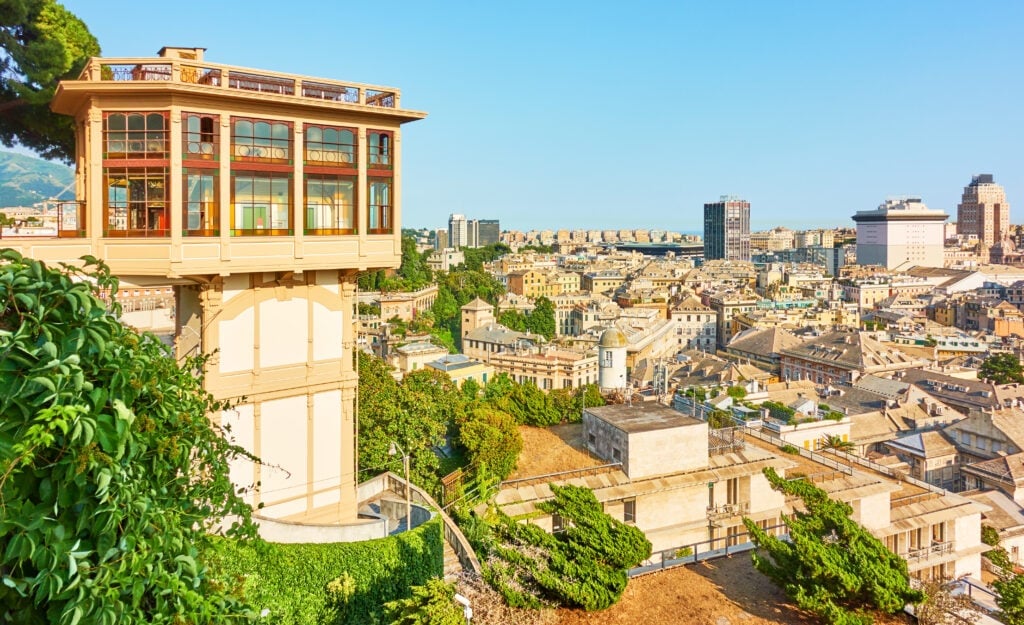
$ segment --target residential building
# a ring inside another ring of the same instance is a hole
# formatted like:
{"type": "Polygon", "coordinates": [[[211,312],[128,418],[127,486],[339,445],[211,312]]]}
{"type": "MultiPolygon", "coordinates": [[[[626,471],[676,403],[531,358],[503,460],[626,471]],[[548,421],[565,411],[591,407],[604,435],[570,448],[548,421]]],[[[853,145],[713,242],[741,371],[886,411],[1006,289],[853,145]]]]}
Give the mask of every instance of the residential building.
{"type": "Polygon", "coordinates": [[[699,350],[707,352],[714,352],[716,343],[717,315],[713,309],[705,305],[697,298],[691,295],[682,301],[672,306],[669,311],[670,319],[675,328],[676,343],[679,350],[699,350]]]}
{"type": "Polygon", "coordinates": [[[204,48],[162,48],[154,59],[91,58],[77,78],[60,82],[50,107],[74,120],[77,202],[66,205],[57,239],[4,243],[32,257],[71,262],[86,253],[105,260],[123,284],[174,280],[178,356],[198,351],[211,355],[203,385],[217,399],[238,402],[212,418],[231,430],[235,443],[260,456],[262,462],[238,461],[231,466],[232,477],[263,519],[304,520],[314,514],[337,526],[357,522],[354,414],[357,374],[354,367],[356,277],[360,272],[399,267],[401,250],[401,125],[425,117],[425,113],[403,109],[398,90],[213,63],[204,59],[204,48]]]}
{"type": "Polygon", "coordinates": [[[778,251],[790,249],[794,247],[795,234],[792,230],[780,226],[767,231],[757,232],[751,233],[751,248],[763,251],[778,251]]]}
{"type": "Polygon", "coordinates": [[[991,247],[1010,233],[1010,209],[1003,187],[995,182],[992,174],[980,174],[972,177],[971,183],[965,187],[957,212],[957,230],[960,235],[969,236],[973,235],[987,246],[991,247]]]}
{"type": "Polygon", "coordinates": [[[716,339],[718,347],[724,347],[733,336],[732,327],[732,318],[739,313],[747,313],[753,310],[760,298],[756,294],[745,291],[726,291],[719,293],[702,295],[702,301],[716,313],[716,339]]]}
{"type": "Polygon", "coordinates": [[[750,261],[750,202],[731,196],[722,196],[719,202],[705,203],[704,208],[704,259],[709,260],[720,259],[746,261],[750,261]]]}
{"type": "Polygon", "coordinates": [[[456,385],[460,387],[468,380],[473,380],[483,387],[494,376],[494,367],[478,361],[473,360],[462,354],[446,354],[436,360],[425,363],[424,368],[435,370],[447,374],[456,385]]]}
{"type": "Polygon", "coordinates": [[[438,251],[444,250],[450,248],[448,231],[443,229],[437,229],[435,232],[434,249],[438,251]]]}
{"type": "Polygon", "coordinates": [[[780,352],[781,356],[782,378],[786,380],[809,380],[818,384],[853,384],[864,375],[920,368],[928,364],[927,360],[910,356],[896,348],[885,345],[866,332],[836,331],[793,347],[783,348],[780,352]]]}
{"type": "Polygon", "coordinates": [[[434,271],[443,271],[447,272],[460,265],[465,263],[465,255],[463,251],[453,248],[442,248],[431,253],[427,258],[425,262],[430,269],[434,271]]]}
{"type": "Polygon", "coordinates": [[[886,199],[876,210],[857,212],[852,218],[857,225],[857,263],[863,265],[877,265],[890,269],[907,269],[912,266],[944,267],[944,223],[948,216],[940,210],[928,209],[919,198],[886,199]]]}
{"type": "Polygon", "coordinates": [[[447,355],[449,351],[428,341],[416,341],[399,346],[393,349],[390,354],[391,365],[400,372],[404,374],[423,369],[427,363],[434,361],[447,355]]]}

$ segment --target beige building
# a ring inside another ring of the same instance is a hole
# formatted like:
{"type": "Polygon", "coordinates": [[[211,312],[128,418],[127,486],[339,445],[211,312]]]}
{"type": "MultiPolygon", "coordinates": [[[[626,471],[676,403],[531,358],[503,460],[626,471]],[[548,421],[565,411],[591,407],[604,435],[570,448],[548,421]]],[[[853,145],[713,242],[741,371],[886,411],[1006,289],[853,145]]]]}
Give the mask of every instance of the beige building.
{"type": "Polygon", "coordinates": [[[426,364],[444,357],[448,354],[448,349],[432,344],[428,341],[416,341],[395,348],[391,355],[391,365],[401,373],[405,374],[425,368],[426,364]]]}
{"type": "Polygon", "coordinates": [[[232,409],[211,417],[221,426],[230,426],[235,442],[260,457],[261,463],[237,462],[230,473],[263,518],[296,520],[315,515],[331,524],[357,523],[354,401],[358,381],[351,354],[355,339],[356,278],[360,272],[399,267],[401,248],[401,124],[426,117],[424,113],[401,108],[401,94],[395,89],[206,62],[203,48],[165,48],[152,58],[92,58],[77,79],[60,82],[51,105],[54,111],[73,117],[76,136],[76,203],[65,204],[57,238],[4,243],[45,262],[72,261],[87,253],[104,260],[126,283],[175,285],[179,356],[198,350],[213,355],[207,366],[205,386],[218,400],[241,400],[232,409]]]}
{"type": "Polygon", "coordinates": [[[940,210],[928,209],[919,198],[888,199],[875,210],[857,212],[853,218],[857,225],[857,263],[861,265],[876,265],[891,269],[897,268],[905,270],[913,266],[944,267],[944,223],[948,216],[940,210]]]}
{"type": "Polygon", "coordinates": [[[971,182],[964,190],[957,214],[957,234],[967,237],[973,236],[989,247],[993,246],[1009,233],[1010,225],[1010,209],[1003,187],[995,182],[991,174],[981,174],[973,177],[971,182]]]}
{"type": "Polygon", "coordinates": [[[505,482],[494,502],[507,515],[526,519],[549,531],[561,527],[561,520],[538,510],[537,504],[553,496],[548,484],[572,484],[590,488],[607,513],[642,530],[653,545],[653,565],[679,563],[694,555],[750,543],[741,520],[744,516],[767,528],[778,528],[784,516],[794,513],[794,504],[772,489],[761,471],[770,466],[784,476],[809,480],[833,498],[850,504],[853,518],[907,562],[911,576],[918,578],[980,576],[980,553],[989,548],[980,542],[981,513],[989,507],[915,480],[898,478],[886,467],[866,462],[854,468],[835,463],[834,458],[805,449],[794,455],[779,454],[780,439],[748,430],[709,430],[707,424],[652,401],[631,405],[615,405],[585,410],[581,434],[586,451],[612,466],[582,466],[577,470],[505,482]]]}
{"type": "Polygon", "coordinates": [[[493,367],[484,363],[473,360],[461,354],[446,354],[439,359],[426,363],[424,367],[446,373],[456,385],[461,387],[466,380],[473,380],[483,387],[492,378],[495,372],[493,367]]]}

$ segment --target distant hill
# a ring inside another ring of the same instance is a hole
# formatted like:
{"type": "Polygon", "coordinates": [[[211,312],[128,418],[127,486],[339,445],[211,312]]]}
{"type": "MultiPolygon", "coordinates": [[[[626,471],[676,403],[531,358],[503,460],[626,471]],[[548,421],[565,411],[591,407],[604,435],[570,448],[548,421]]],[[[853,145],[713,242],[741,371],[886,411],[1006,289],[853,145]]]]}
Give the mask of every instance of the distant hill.
{"type": "MultiPolygon", "coordinates": [[[[72,183],[75,174],[71,168],[62,164],[15,153],[0,151],[0,207],[28,207],[43,200],[56,197],[72,183]]],[[[61,195],[61,199],[74,199],[74,188],[61,195]]]]}

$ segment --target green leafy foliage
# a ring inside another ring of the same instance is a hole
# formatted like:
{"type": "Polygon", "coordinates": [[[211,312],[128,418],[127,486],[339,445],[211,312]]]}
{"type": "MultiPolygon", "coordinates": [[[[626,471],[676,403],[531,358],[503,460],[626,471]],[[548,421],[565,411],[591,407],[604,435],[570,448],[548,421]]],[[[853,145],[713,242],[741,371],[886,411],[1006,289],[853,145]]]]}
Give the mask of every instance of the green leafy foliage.
{"type": "Polygon", "coordinates": [[[465,268],[474,271],[482,271],[484,263],[491,262],[509,253],[511,250],[508,246],[502,243],[493,243],[480,248],[462,248],[465,259],[465,268]]]}
{"type": "Polygon", "coordinates": [[[923,594],[910,588],[906,561],[890,551],[864,528],[849,518],[853,510],[848,504],[830,499],[825,492],[807,481],[787,481],[769,467],[764,472],[773,489],[801,499],[806,509],[786,520],[790,542],[770,535],[751,520],[744,518],[744,523],[758,549],[752,556],[755,567],[779,586],[802,608],[818,614],[825,622],[836,625],[868,625],[873,621],[864,611],[872,608],[891,614],[899,611],[908,603],[917,603],[923,600],[923,594]]]}
{"type": "Polygon", "coordinates": [[[821,442],[821,449],[830,449],[848,453],[852,453],[856,447],[852,441],[844,440],[841,435],[830,434],[822,437],[821,442]]]}
{"type": "Polygon", "coordinates": [[[770,416],[787,424],[792,422],[797,411],[781,403],[772,401],[766,401],[761,404],[761,407],[768,409],[770,416]]]}
{"type": "Polygon", "coordinates": [[[709,412],[707,416],[707,420],[709,428],[714,429],[719,429],[733,426],[734,424],[731,412],[724,410],[717,409],[709,412]]]}
{"type": "Polygon", "coordinates": [[[1012,353],[997,353],[988,357],[979,368],[978,379],[988,379],[997,384],[1024,383],[1024,370],[1018,357],[1012,353]]]}
{"type": "Polygon", "coordinates": [[[998,615],[1005,625],[1024,625],[1024,575],[1016,574],[1005,574],[991,584],[998,594],[996,602],[1000,610],[998,615]]]}
{"type": "Polygon", "coordinates": [[[49,106],[59,81],[66,78],[76,78],[90,57],[99,55],[99,44],[82,21],[54,0],[8,0],[0,4],[0,97],[0,142],[9,147],[19,143],[50,159],[55,158],[70,162],[74,155],[74,122],[72,118],[51,112],[49,106]]]}
{"type": "Polygon", "coordinates": [[[363,480],[389,469],[399,475],[403,473],[402,456],[388,454],[392,442],[396,442],[410,457],[410,477],[413,482],[432,491],[438,482],[440,463],[434,448],[443,445],[448,427],[462,411],[463,401],[462,394],[446,374],[433,370],[422,370],[410,373],[401,384],[393,378],[387,365],[379,358],[358,352],[359,378],[359,404],[358,409],[359,429],[358,444],[360,469],[363,480]]]}
{"type": "Polygon", "coordinates": [[[412,587],[412,597],[386,603],[387,616],[390,620],[390,625],[465,625],[466,621],[462,609],[454,601],[454,586],[434,577],[421,586],[412,587]]]}
{"type": "Polygon", "coordinates": [[[506,479],[515,469],[517,460],[523,446],[523,442],[515,421],[509,414],[489,407],[477,407],[458,420],[458,442],[467,452],[468,463],[472,465],[485,464],[491,472],[501,480],[506,479]]]}
{"type": "Polygon", "coordinates": [[[555,498],[539,505],[542,511],[563,517],[567,529],[554,536],[530,523],[521,523],[498,512],[486,540],[479,540],[479,530],[474,532],[485,555],[493,555],[485,570],[485,578],[514,607],[540,607],[549,603],[592,610],[604,609],[618,601],[628,582],[627,571],[650,556],[652,546],[640,530],[612,518],[604,512],[591,491],[582,487],[550,485],[555,498]]]}
{"type": "Polygon", "coordinates": [[[359,625],[382,622],[384,615],[383,603],[410,596],[410,588],[443,574],[443,539],[440,518],[435,518],[412,530],[381,539],[352,543],[310,544],[272,544],[260,542],[246,544],[235,541],[218,541],[210,547],[208,556],[215,578],[225,587],[240,595],[258,611],[270,610],[264,622],[276,625],[359,625]]]}
{"type": "Polygon", "coordinates": [[[97,297],[98,288],[117,289],[117,282],[96,259],[87,259],[86,268],[96,268],[85,280],[72,279],[77,270],[58,271],[8,250],[0,254],[0,389],[0,558],[0,621],[31,624],[222,622],[251,615],[246,607],[210,581],[202,553],[223,518],[237,518],[226,533],[243,539],[254,536],[249,507],[237,496],[229,477],[229,461],[248,454],[230,444],[208,417],[228,408],[202,389],[204,358],[186,360],[180,367],[155,336],[141,335],[122,325],[97,297]]]}
{"type": "Polygon", "coordinates": [[[526,318],[526,326],[528,331],[545,337],[545,339],[550,340],[555,337],[556,329],[555,313],[553,304],[548,298],[541,296],[535,302],[535,307],[526,318]]]}
{"type": "Polygon", "coordinates": [[[735,400],[741,400],[745,398],[747,394],[746,389],[741,386],[730,386],[726,391],[727,395],[735,400]]]}

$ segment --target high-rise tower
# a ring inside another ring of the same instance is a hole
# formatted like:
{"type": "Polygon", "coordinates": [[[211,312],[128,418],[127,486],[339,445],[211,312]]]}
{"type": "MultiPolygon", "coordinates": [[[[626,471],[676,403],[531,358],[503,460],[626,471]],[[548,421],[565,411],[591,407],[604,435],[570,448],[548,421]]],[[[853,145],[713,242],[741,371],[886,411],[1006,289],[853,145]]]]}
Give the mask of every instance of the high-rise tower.
{"type": "Polygon", "coordinates": [[[469,246],[468,227],[468,221],[464,214],[451,214],[449,218],[449,245],[454,248],[460,248],[469,246]]]}
{"type": "Polygon", "coordinates": [[[1007,234],[1010,226],[1010,207],[1006,200],[1005,192],[1002,186],[995,183],[991,174],[974,175],[970,184],[964,188],[961,202],[958,206],[957,221],[957,232],[963,235],[975,235],[988,246],[992,246],[1007,234]]]}
{"type": "Polygon", "coordinates": [[[706,260],[720,259],[750,261],[750,202],[731,196],[722,196],[719,202],[704,204],[704,256],[706,260]]]}

